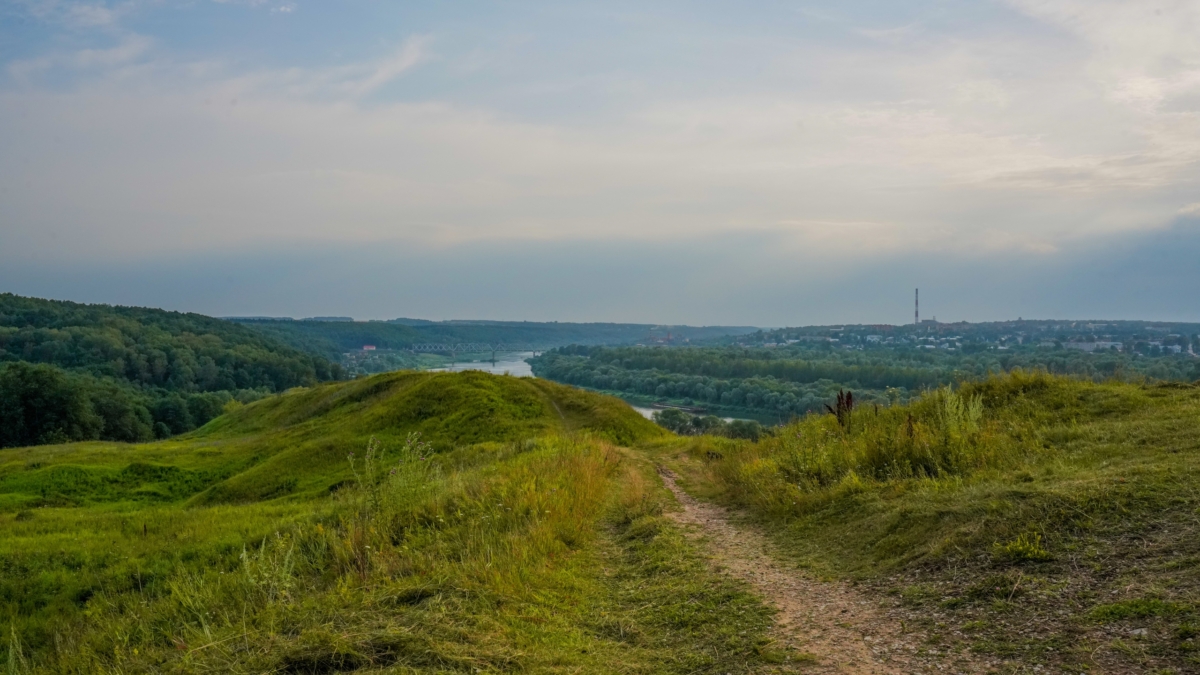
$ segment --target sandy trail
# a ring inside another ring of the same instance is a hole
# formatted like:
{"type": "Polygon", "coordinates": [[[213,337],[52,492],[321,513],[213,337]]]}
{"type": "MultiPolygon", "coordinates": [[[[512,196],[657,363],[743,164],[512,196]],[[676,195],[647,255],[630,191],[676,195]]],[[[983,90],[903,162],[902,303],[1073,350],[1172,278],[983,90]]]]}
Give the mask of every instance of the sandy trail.
{"type": "Polygon", "coordinates": [[[752,528],[732,525],[725,509],[694,499],[676,485],[676,475],[666,469],[659,469],[664,483],[673,492],[684,511],[669,514],[694,536],[704,536],[711,558],[730,574],[751,584],[759,594],[779,610],[775,637],[781,644],[815,656],[818,661],[804,672],[861,675],[906,675],[914,673],[987,673],[989,669],[958,654],[944,654],[922,649],[922,636],[905,631],[882,611],[879,604],[844,583],[817,581],[794,569],[786,568],[769,555],[769,543],[763,535],[752,528]]]}

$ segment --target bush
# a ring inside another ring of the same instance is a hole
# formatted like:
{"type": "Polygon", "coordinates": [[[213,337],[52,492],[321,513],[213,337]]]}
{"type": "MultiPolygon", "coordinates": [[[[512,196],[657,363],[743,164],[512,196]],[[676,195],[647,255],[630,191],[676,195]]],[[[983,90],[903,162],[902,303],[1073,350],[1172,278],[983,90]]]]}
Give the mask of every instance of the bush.
{"type": "Polygon", "coordinates": [[[725,429],[725,435],[734,439],[744,439],[754,441],[758,441],[764,432],[763,426],[759,422],[752,420],[732,420],[725,429]]]}
{"type": "Polygon", "coordinates": [[[679,435],[710,435],[757,441],[765,432],[761,424],[753,420],[735,420],[728,422],[714,415],[697,416],[674,408],[670,408],[653,413],[652,419],[660,426],[679,435]]]}

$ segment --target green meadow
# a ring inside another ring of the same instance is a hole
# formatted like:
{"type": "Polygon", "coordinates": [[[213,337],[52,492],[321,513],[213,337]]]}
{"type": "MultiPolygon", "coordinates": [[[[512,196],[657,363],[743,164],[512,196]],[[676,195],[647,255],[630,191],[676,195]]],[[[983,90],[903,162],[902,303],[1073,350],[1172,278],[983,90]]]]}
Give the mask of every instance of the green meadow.
{"type": "Polygon", "coordinates": [[[694,495],[726,505],[771,536],[780,557],[820,577],[849,580],[891,607],[889,617],[927,637],[927,650],[966,651],[1008,673],[1041,666],[1056,672],[1193,672],[1200,664],[1200,539],[1196,536],[1200,499],[1200,387],[1178,384],[1094,383],[1023,372],[929,392],[904,406],[839,405],[832,414],[809,415],[754,441],[705,436],[679,437],[660,429],[615,399],[542,380],[482,374],[401,372],[298,389],[238,407],[185,436],[147,444],[92,442],[7,449],[0,456],[0,589],[4,660],[9,673],[440,673],[467,672],[756,673],[803,672],[813,659],[774,642],[770,604],[709,565],[699,547],[662,514],[677,507],[658,479],[656,466],[671,466],[694,495]]]}
{"type": "Polygon", "coordinates": [[[619,401],[547,382],[471,373],[396,373],[289,392],[236,409],[191,434],[151,444],[85,443],[6,450],[0,470],[0,554],[5,660],[10,673],[243,672],[247,673],[583,671],[590,672],[744,672],[789,659],[769,646],[770,611],[738,584],[716,575],[662,516],[666,498],[651,464],[622,448],[666,435],[619,401]]]}

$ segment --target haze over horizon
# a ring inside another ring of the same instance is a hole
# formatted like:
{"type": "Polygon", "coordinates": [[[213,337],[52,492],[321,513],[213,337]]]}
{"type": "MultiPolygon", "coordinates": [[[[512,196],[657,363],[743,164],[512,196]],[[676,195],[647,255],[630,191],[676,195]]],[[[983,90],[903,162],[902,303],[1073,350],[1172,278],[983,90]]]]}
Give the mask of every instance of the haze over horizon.
{"type": "Polygon", "coordinates": [[[88,302],[145,305],[217,315],[400,317],[760,325],[911,322],[913,287],[922,288],[922,316],[948,321],[1032,318],[1200,320],[1200,2],[1047,1],[770,3],[736,6],[685,3],[471,3],[426,7],[367,1],[325,3],[300,0],[87,2],[26,0],[0,7],[0,291],[88,302]]]}

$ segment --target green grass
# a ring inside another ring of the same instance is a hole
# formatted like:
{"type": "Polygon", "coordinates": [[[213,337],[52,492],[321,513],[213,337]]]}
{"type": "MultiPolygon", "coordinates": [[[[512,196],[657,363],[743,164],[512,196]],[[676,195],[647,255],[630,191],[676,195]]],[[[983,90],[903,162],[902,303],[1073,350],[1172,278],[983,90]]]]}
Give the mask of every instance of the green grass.
{"type": "Polygon", "coordinates": [[[295,391],[238,409],[189,436],[142,446],[93,443],[5,450],[0,464],[0,613],[8,634],[0,643],[10,672],[51,673],[611,672],[616,673],[736,673],[788,671],[793,655],[773,647],[767,633],[772,613],[742,585],[714,572],[661,512],[670,495],[658,484],[651,464],[613,442],[647,442],[664,434],[618,401],[548,383],[480,374],[404,374],[295,391]]]}
{"type": "Polygon", "coordinates": [[[481,372],[445,373],[401,372],[295,390],[237,408],[191,434],[152,444],[89,443],[10,449],[0,454],[0,511],[113,502],[173,502],[186,497],[192,505],[251,502],[284,497],[304,500],[327,494],[350,477],[345,455],[375,435],[389,445],[401,444],[408,433],[419,432],[435,453],[470,445],[511,442],[552,434],[584,433],[624,445],[666,435],[659,427],[635,414],[617,399],[589,394],[539,379],[490,376],[481,372]]]}
{"type": "Polygon", "coordinates": [[[153,444],[85,443],[4,450],[0,455],[0,617],[9,635],[0,644],[12,672],[429,673],[460,672],[762,673],[803,671],[805,655],[780,650],[770,641],[771,611],[744,586],[715,571],[662,512],[671,499],[654,474],[654,462],[670,463],[693,493],[740,509],[772,535],[782,555],[822,576],[848,577],[891,600],[905,624],[925,630],[932,648],[969,648],[1010,672],[1040,664],[1068,672],[1187,672],[1199,666],[1200,535],[1200,388],[1182,385],[1095,384],[1022,373],[928,395],[908,406],[807,417],[758,442],[668,435],[614,399],[544,381],[468,373],[396,373],[298,390],[235,409],[192,434],[153,444]]]}
{"type": "Polygon", "coordinates": [[[941,641],[966,643],[986,656],[1065,667],[1088,663],[1121,672],[1151,668],[1195,669],[1195,646],[1183,627],[1200,594],[1200,541],[1195,515],[1200,509],[1200,388],[1188,385],[1098,384],[1020,373],[966,386],[956,392],[936,391],[906,407],[860,408],[842,425],[831,415],[812,415],[757,444],[707,438],[646,443],[647,451],[676,466],[693,492],[744,510],[771,533],[785,555],[822,575],[848,576],[895,597],[915,624],[927,626],[941,641]],[[1114,648],[1106,630],[1122,631],[1127,649],[1114,648]]]}

